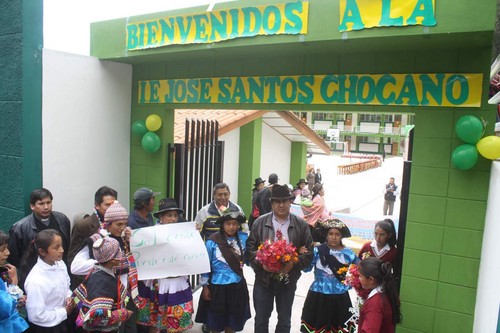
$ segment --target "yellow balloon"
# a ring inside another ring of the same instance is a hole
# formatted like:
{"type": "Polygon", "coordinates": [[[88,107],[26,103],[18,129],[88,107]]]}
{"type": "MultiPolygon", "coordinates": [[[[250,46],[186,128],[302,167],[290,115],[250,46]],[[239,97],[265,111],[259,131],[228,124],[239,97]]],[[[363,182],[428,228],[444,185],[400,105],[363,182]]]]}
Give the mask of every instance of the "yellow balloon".
{"type": "Polygon", "coordinates": [[[161,117],[156,114],[150,114],[146,119],[146,126],[148,130],[154,132],[161,128],[162,122],[161,117]]]}
{"type": "Polygon", "coordinates": [[[487,136],[480,140],[476,145],[476,147],[481,155],[486,158],[491,160],[495,160],[500,158],[500,137],[496,136],[487,136]]]}

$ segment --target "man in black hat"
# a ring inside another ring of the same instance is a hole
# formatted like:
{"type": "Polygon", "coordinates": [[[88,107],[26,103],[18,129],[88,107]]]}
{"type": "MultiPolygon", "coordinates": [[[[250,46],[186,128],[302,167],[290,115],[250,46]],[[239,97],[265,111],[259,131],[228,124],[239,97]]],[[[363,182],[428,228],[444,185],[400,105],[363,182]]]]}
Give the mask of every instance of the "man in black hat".
{"type": "Polygon", "coordinates": [[[133,197],[134,203],[134,210],[129,216],[128,221],[128,225],[131,229],[135,229],[152,226],[154,225],[153,217],[151,213],[154,209],[155,203],[155,197],[162,192],[155,192],[148,188],[140,188],[135,192],[133,197]]]}
{"type": "Polygon", "coordinates": [[[254,332],[264,333],[269,332],[269,319],[273,310],[275,299],[278,316],[278,322],[274,332],[279,333],[289,333],[291,328],[291,313],[297,282],[301,275],[301,270],[309,266],[313,255],[313,243],[308,224],[301,218],[290,213],[291,201],[293,196],[287,186],[277,184],[272,187],[270,199],[272,209],[270,213],[260,216],[254,223],[246,244],[247,248],[246,256],[255,272],[255,282],[253,292],[253,296],[255,312],[255,321],[254,332]],[[256,260],[256,254],[259,246],[269,239],[276,240],[276,231],[281,231],[284,239],[298,249],[300,248],[307,251],[300,251],[298,263],[288,262],[283,268],[281,274],[289,275],[287,279],[278,280],[268,268],[256,260]]]}
{"type": "Polygon", "coordinates": [[[279,179],[277,174],[275,173],[271,173],[268,178],[268,181],[269,185],[260,191],[257,196],[256,203],[259,210],[260,216],[265,214],[271,212],[272,209],[270,200],[272,187],[277,183],[279,179]]]}
{"type": "Polygon", "coordinates": [[[250,216],[248,220],[248,225],[250,229],[252,225],[256,218],[260,217],[260,213],[258,207],[256,203],[258,194],[261,190],[265,188],[265,181],[260,177],[259,177],[255,179],[254,187],[252,190],[252,210],[250,216]]]}

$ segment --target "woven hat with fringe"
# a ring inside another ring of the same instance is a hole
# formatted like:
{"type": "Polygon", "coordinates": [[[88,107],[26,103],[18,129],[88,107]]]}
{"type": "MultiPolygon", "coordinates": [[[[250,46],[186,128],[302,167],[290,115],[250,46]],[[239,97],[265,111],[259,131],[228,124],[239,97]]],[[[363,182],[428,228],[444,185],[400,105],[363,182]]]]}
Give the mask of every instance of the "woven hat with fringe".
{"type": "Polygon", "coordinates": [[[106,211],[104,215],[104,226],[107,226],[113,222],[118,221],[124,220],[128,220],[128,214],[126,210],[118,201],[114,201],[114,202],[106,211]]]}
{"type": "Polygon", "coordinates": [[[113,259],[122,260],[122,252],[120,248],[119,242],[115,239],[110,237],[103,237],[99,234],[95,234],[90,237],[93,242],[92,250],[93,250],[94,259],[99,263],[105,263],[113,259]]]}

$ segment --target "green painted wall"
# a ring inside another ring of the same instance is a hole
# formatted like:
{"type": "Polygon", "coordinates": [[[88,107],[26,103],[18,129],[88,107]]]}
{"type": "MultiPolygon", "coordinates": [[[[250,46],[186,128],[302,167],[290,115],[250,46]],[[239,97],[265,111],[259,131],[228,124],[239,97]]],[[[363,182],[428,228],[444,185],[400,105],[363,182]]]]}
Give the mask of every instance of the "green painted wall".
{"type": "MultiPolygon", "coordinates": [[[[241,127],[240,128],[240,147],[244,147],[244,149],[240,149],[239,155],[238,182],[238,203],[249,218],[251,211],[251,204],[252,190],[255,178],[260,177],[261,154],[262,132],[262,118],[259,118],[241,127]]],[[[229,170],[224,171],[228,172],[229,170]]]]}
{"type": "MultiPolygon", "coordinates": [[[[472,114],[487,120],[488,124],[485,135],[492,134],[494,121],[494,107],[487,104],[487,93],[483,93],[482,108],[469,110],[457,109],[440,109],[420,108],[416,109],[412,175],[410,187],[410,199],[402,281],[401,297],[404,316],[404,322],[398,332],[471,332],[472,328],[488,187],[490,165],[490,161],[480,158],[478,164],[470,171],[459,171],[450,164],[450,156],[454,148],[463,143],[454,134],[454,125],[458,118],[466,114],[472,114]]],[[[468,50],[441,51],[433,57],[429,56],[429,63],[425,64],[415,59],[417,66],[412,72],[418,71],[420,64],[424,70],[434,70],[463,72],[467,71],[478,72],[484,71],[490,60],[490,49],[485,49],[468,50]]],[[[483,91],[487,92],[488,83],[486,79],[483,85],[483,91]]]]}
{"type": "Polygon", "coordinates": [[[165,197],[167,192],[167,163],[168,157],[167,148],[169,143],[173,144],[174,140],[174,109],[167,105],[139,105],[137,102],[137,81],[148,77],[156,72],[160,73],[164,71],[165,65],[151,66],[139,66],[134,66],[133,73],[134,78],[133,82],[132,99],[131,124],[138,120],[145,120],[150,114],[158,114],[162,119],[162,127],[155,133],[161,138],[161,147],[156,153],[150,153],[144,150],[141,145],[141,138],[131,133],[131,151],[130,190],[131,210],[133,207],[133,194],[139,187],[148,187],[154,190],[162,193],[157,199],[157,204],[159,199],[165,197]]]}
{"type": "Polygon", "coordinates": [[[0,228],[7,232],[12,224],[30,212],[29,205],[29,194],[32,189],[42,185],[42,136],[41,117],[42,101],[41,97],[42,87],[42,63],[43,1],[29,1],[13,0],[11,1],[0,1],[0,71],[0,170],[0,195],[3,199],[0,205],[0,228]]]}
{"type": "Polygon", "coordinates": [[[300,142],[292,142],[291,152],[290,175],[290,182],[294,187],[296,182],[301,178],[305,178],[306,173],[307,153],[307,147],[306,143],[300,142]]]}

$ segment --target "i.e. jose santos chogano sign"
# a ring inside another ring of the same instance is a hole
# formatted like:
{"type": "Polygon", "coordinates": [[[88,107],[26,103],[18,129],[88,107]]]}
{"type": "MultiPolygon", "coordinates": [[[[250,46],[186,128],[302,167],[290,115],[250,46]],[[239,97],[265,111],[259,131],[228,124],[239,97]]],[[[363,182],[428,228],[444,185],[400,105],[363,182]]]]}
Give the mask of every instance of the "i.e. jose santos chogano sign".
{"type": "Polygon", "coordinates": [[[483,74],[456,74],[435,73],[431,74],[391,74],[369,75],[361,74],[329,75],[268,76],[246,77],[229,77],[182,79],[148,80],[138,82],[138,100],[139,104],[158,103],[210,104],[214,103],[229,104],[341,104],[374,105],[431,106],[454,107],[479,107],[481,102],[482,82],[483,74]]]}

